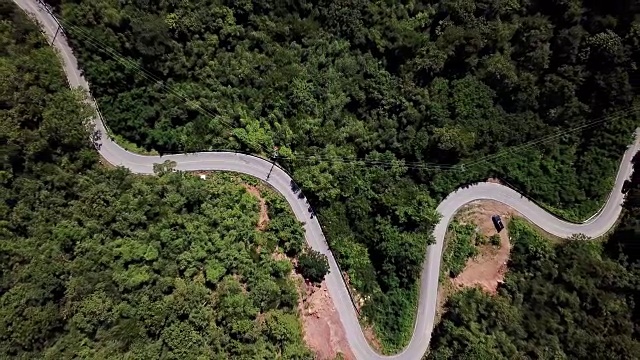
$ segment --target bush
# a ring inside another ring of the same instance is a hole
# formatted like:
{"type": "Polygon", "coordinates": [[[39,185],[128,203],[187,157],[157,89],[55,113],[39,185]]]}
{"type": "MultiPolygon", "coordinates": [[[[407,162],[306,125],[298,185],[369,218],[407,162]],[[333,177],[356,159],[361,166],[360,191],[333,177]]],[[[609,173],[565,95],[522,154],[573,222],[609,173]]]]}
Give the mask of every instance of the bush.
{"type": "Polygon", "coordinates": [[[321,282],[329,271],[329,264],[326,256],[317,251],[308,248],[307,251],[298,257],[298,270],[306,280],[317,283],[321,282]]]}
{"type": "Polygon", "coordinates": [[[490,244],[494,246],[500,247],[501,245],[501,239],[499,235],[497,234],[493,234],[489,239],[490,244]]]}
{"type": "Polygon", "coordinates": [[[444,271],[448,272],[450,277],[456,277],[463,271],[469,258],[475,257],[478,253],[474,240],[474,237],[476,233],[475,226],[470,224],[461,224],[457,222],[452,222],[449,228],[450,236],[447,240],[443,256],[443,261],[444,271]]]}
{"type": "Polygon", "coordinates": [[[476,245],[480,246],[482,245],[486,245],[488,242],[489,244],[489,239],[486,235],[479,233],[477,233],[475,241],[476,245]]]}

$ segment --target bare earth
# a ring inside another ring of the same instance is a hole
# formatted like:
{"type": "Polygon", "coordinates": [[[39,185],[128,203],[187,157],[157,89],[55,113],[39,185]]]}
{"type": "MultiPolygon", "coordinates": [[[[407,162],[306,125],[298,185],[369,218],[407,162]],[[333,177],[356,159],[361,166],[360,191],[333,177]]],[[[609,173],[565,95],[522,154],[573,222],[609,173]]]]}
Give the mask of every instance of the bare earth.
{"type": "Polygon", "coordinates": [[[102,155],[100,155],[99,158],[99,160],[102,166],[108,169],[116,169],[116,166],[113,165],[107,161],[106,161],[102,155]]]}
{"type": "Polygon", "coordinates": [[[516,211],[505,205],[496,201],[490,200],[482,200],[471,203],[461,210],[459,218],[462,223],[468,223],[475,224],[480,232],[488,237],[497,233],[491,219],[492,215],[497,214],[501,216],[505,227],[500,233],[501,243],[500,249],[497,249],[490,245],[484,245],[479,248],[479,255],[474,259],[469,259],[465,268],[457,277],[451,280],[452,284],[457,288],[472,287],[478,287],[492,294],[496,293],[498,285],[503,281],[505,276],[511,247],[507,228],[511,217],[519,215],[516,211]]]}
{"type": "MultiPolygon", "coordinates": [[[[294,272],[291,275],[299,285],[299,291],[300,295],[299,306],[303,326],[304,340],[307,345],[315,354],[317,360],[334,360],[338,353],[342,353],[344,359],[355,359],[349,348],[344,329],[328,292],[324,280],[319,287],[305,283],[301,275],[294,272]]],[[[266,203],[258,188],[247,184],[243,184],[247,191],[258,199],[260,203],[260,215],[257,230],[264,230],[269,220],[266,203]]],[[[273,255],[278,259],[287,258],[282,253],[273,255]]],[[[292,261],[294,268],[296,263],[292,261]]]]}
{"type": "Polygon", "coordinates": [[[331,360],[335,359],[338,353],[342,353],[343,358],[349,360],[356,359],[350,349],[346,337],[345,331],[335,308],[327,290],[324,280],[319,287],[314,286],[307,284],[302,285],[304,292],[301,297],[299,307],[303,319],[304,339],[307,345],[316,355],[316,359],[321,360],[331,360]]]}

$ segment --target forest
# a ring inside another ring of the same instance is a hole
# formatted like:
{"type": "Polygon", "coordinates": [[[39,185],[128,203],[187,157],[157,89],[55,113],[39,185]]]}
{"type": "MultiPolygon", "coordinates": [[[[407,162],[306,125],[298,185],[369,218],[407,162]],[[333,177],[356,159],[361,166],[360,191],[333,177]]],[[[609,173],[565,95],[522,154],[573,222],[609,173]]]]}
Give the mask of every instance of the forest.
{"type": "Polygon", "coordinates": [[[573,239],[555,246],[533,230],[522,220],[515,219],[509,226],[510,236],[514,242],[506,278],[495,297],[476,289],[467,289],[454,294],[446,304],[447,311],[435,330],[428,359],[438,360],[479,359],[637,359],[640,351],[640,245],[640,152],[634,158],[634,172],[619,226],[606,241],[573,239]]]}
{"type": "Polygon", "coordinates": [[[57,56],[34,24],[8,0],[0,0],[0,248],[0,359],[274,359],[311,360],[315,357],[304,345],[298,310],[299,297],[296,283],[291,277],[292,263],[286,258],[272,256],[277,251],[309,260],[313,276],[320,276],[316,264],[326,261],[304,251],[304,232],[284,200],[270,193],[264,193],[271,220],[264,231],[257,230],[259,201],[247,192],[235,175],[216,174],[207,182],[191,174],[171,173],[160,176],[134,176],[123,168],[109,169],[101,165],[85,125],[91,113],[82,100],[84,95],[69,89],[57,56]]]}
{"type": "Polygon", "coordinates": [[[638,122],[638,92],[640,49],[640,23],[636,1],[554,0],[435,0],[377,1],[353,0],[221,0],[163,1],[46,0],[59,16],[111,131],[138,146],[163,153],[229,149],[270,156],[277,146],[277,162],[288,169],[308,196],[321,221],[329,243],[355,289],[369,299],[362,310],[365,320],[373,323],[386,350],[391,352],[405,345],[412,331],[417,280],[432,227],[439,217],[434,210],[436,203],[459,185],[498,176],[568,219],[582,220],[598,209],[610,188],[620,158],[638,122]]]}

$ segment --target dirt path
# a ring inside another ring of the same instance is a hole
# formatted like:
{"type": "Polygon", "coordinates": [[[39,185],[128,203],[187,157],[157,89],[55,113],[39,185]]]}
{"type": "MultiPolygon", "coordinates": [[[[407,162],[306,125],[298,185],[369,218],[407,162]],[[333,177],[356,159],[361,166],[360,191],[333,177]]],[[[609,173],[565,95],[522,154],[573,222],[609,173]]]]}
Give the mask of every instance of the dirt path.
{"type": "Polygon", "coordinates": [[[455,287],[460,288],[477,286],[495,295],[498,286],[504,279],[506,272],[511,246],[508,233],[508,224],[511,218],[519,215],[515,210],[499,202],[490,200],[481,200],[469,204],[462,209],[458,217],[461,223],[470,223],[476,225],[479,232],[488,237],[497,233],[490,216],[497,214],[501,216],[505,227],[499,234],[501,245],[497,248],[489,244],[480,246],[478,256],[474,259],[469,259],[463,272],[450,281],[455,287]]]}

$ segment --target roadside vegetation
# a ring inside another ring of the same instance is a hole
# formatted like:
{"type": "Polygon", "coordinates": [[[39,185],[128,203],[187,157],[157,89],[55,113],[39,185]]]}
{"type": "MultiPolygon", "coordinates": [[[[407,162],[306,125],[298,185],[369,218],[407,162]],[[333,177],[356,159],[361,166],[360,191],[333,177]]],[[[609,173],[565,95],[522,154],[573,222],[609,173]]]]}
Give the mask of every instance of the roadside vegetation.
{"type": "Polygon", "coordinates": [[[490,245],[489,249],[499,249],[501,246],[501,239],[499,234],[494,234],[490,236],[486,236],[479,231],[476,223],[464,223],[454,219],[450,224],[448,229],[444,247],[441,269],[441,281],[447,278],[455,278],[464,270],[467,264],[468,260],[475,258],[486,245],[490,245]]]}
{"type": "Polygon", "coordinates": [[[478,254],[477,241],[482,239],[476,231],[476,226],[472,224],[464,224],[454,221],[449,226],[448,233],[443,254],[441,270],[442,274],[441,278],[450,277],[454,277],[462,272],[466,264],[467,260],[474,257],[478,254]]]}
{"type": "MultiPolygon", "coordinates": [[[[98,154],[89,142],[85,124],[91,114],[78,93],[69,89],[55,53],[40,34],[38,28],[10,2],[0,0],[0,223],[0,359],[130,358],[135,359],[314,359],[304,344],[298,310],[298,291],[291,276],[292,261],[273,257],[276,248],[298,257],[304,245],[304,231],[281,198],[268,197],[271,220],[264,232],[256,229],[259,202],[228,174],[213,174],[211,182],[178,172],[155,177],[134,176],[123,168],[109,170],[98,164],[98,154]]],[[[315,269],[316,279],[324,268],[315,269]]]]}
{"type": "MultiPolygon", "coordinates": [[[[640,189],[640,174],[634,176],[634,187],[625,206],[626,212],[619,227],[607,242],[572,240],[553,245],[521,219],[512,219],[508,229],[513,243],[507,276],[503,284],[499,286],[497,295],[493,296],[476,288],[461,290],[452,294],[446,305],[447,311],[435,329],[428,358],[441,360],[450,359],[506,359],[521,358],[546,359],[635,359],[640,353],[639,313],[640,289],[640,257],[637,250],[640,231],[638,224],[640,189]]],[[[640,173],[640,160],[635,167],[640,173]]]]}
{"type": "Polygon", "coordinates": [[[318,213],[330,245],[358,292],[368,299],[361,312],[376,325],[389,353],[401,348],[413,329],[411,322],[388,320],[411,318],[414,291],[433,225],[437,222],[436,203],[458,186],[490,177],[503,178],[537,200],[576,218],[586,218],[600,207],[634,128],[638,125],[637,88],[639,79],[640,29],[635,2],[579,1],[389,1],[337,0],[248,1],[202,0],[171,2],[80,0],[48,0],[59,14],[110,128],[128,141],[162,153],[223,148],[269,154],[276,145],[280,150],[279,162],[290,170],[318,213]]]}
{"type": "Polygon", "coordinates": [[[112,136],[113,140],[124,149],[130,152],[136,153],[142,155],[159,155],[158,151],[153,150],[149,150],[142,148],[138,146],[134,143],[117,134],[109,134],[107,135],[112,136]]]}

